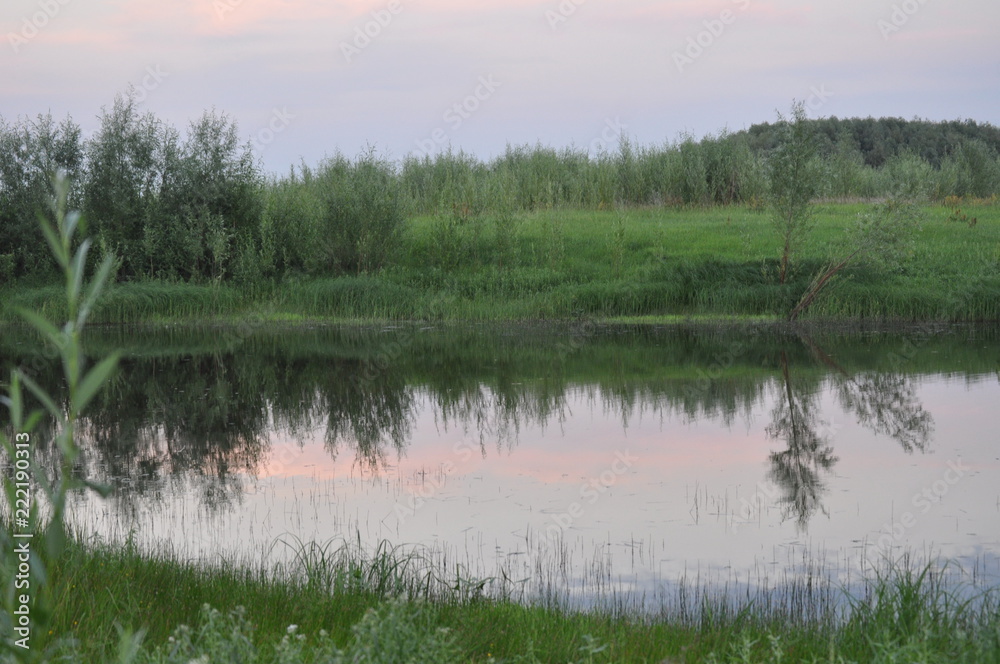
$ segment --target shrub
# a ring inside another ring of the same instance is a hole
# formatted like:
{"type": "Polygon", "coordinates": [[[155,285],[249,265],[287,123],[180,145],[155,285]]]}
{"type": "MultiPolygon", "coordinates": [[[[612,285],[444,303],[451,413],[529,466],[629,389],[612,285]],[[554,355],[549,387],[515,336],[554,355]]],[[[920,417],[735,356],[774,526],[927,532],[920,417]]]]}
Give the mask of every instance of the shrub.
{"type": "Polygon", "coordinates": [[[150,113],[139,114],[134,88],[117,96],[111,109],[102,111],[99,131],[86,145],[87,169],[83,193],[83,207],[85,215],[94,224],[94,230],[101,248],[122,258],[121,276],[138,276],[148,269],[146,255],[155,256],[165,247],[158,245],[150,247],[144,234],[148,225],[155,222],[157,198],[162,181],[166,178],[167,161],[177,137],[150,113]]]}
{"type": "Polygon", "coordinates": [[[83,155],[79,127],[68,118],[57,125],[50,115],[40,115],[34,120],[23,120],[9,126],[0,119],[0,280],[5,281],[34,272],[49,264],[45,254],[45,245],[37,226],[37,214],[48,208],[48,202],[54,194],[51,183],[57,171],[65,171],[70,178],[68,195],[72,206],[76,204],[77,191],[74,187],[82,167],[83,155]]]}
{"type": "Polygon", "coordinates": [[[381,268],[397,245],[405,217],[401,186],[394,169],[388,161],[369,150],[352,163],[341,155],[329,159],[320,166],[314,182],[321,205],[320,234],[319,241],[330,270],[336,273],[359,273],[373,271],[381,268]]]}

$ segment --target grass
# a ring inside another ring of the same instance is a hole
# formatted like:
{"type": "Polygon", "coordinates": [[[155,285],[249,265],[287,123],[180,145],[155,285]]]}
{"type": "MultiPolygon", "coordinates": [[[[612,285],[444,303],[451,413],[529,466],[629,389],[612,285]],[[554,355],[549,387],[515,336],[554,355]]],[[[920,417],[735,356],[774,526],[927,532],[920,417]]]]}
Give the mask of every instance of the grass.
{"type": "MultiPolygon", "coordinates": [[[[789,284],[777,284],[778,241],[765,215],[742,206],[699,208],[638,208],[627,212],[553,209],[520,214],[503,230],[491,216],[472,216],[447,225],[448,241],[442,241],[442,216],[417,216],[408,222],[399,249],[383,270],[361,275],[284,281],[247,289],[225,282],[202,285],[153,281],[120,284],[111,289],[92,320],[101,323],[169,322],[296,321],[486,320],[553,320],[584,316],[598,320],[668,321],[683,317],[780,320],[806,290],[811,279],[831,255],[830,248],[865,205],[857,203],[828,203],[819,205],[816,230],[794,260],[789,284]]],[[[1000,206],[983,204],[975,209],[977,224],[955,222],[951,207],[925,206],[926,220],[917,237],[916,256],[892,274],[861,265],[832,286],[806,314],[813,319],[970,321],[1000,319],[1000,206]]],[[[58,316],[59,291],[53,287],[22,286],[1,293],[0,320],[13,320],[15,307],[27,307],[58,316]]]]}
{"type": "Polygon", "coordinates": [[[52,630],[77,635],[81,661],[110,661],[120,626],[145,630],[145,652],[162,655],[139,661],[191,661],[205,653],[214,661],[338,661],[332,653],[344,649],[345,661],[403,661],[386,655],[403,646],[417,661],[526,662],[767,662],[793,661],[874,662],[983,662],[1000,660],[1000,615],[995,591],[984,591],[982,578],[956,586],[947,566],[904,561],[882,567],[848,590],[826,589],[815,578],[745,595],[706,592],[690,594],[685,610],[676,602],[657,615],[608,611],[572,612],[553,606],[518,603],[492,593],[467,593],[415,556],[385,543],[368,555],[349,543],[287,543],[298,550],[291,565],[270,567],[246,562],[193,563],[166,552],[142,553],[135,548],[74,542],[53,570],[56,621],[52,630]],[[216,659],[242,638],[258,659],[216,659]],[[165,654],[185,637],[191,642],[188,659],[169,660],[165,654]],[[434,655],[421,660],[421,648],[434,655]]]}

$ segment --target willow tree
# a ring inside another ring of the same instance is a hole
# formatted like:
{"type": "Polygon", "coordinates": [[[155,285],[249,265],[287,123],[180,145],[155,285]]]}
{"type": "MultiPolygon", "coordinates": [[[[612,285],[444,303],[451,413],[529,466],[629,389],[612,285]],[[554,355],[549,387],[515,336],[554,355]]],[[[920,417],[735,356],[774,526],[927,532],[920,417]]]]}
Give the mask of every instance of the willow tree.
{"type": "Polygon", "coordinates": [[[792,118],[786,119],[779,112],[780,142],[769,158],[770,185],[768,195],[768,201],[773,224],[782,241],[782,250],[779,275],[780,283],[784,284],[788,278],[790,262],[797,249],[814,225],[813,199],[819,194],[822,181],[821,171],[817,161],[817,142],[803,103],[795,101],[792,106],[792,118]]]}

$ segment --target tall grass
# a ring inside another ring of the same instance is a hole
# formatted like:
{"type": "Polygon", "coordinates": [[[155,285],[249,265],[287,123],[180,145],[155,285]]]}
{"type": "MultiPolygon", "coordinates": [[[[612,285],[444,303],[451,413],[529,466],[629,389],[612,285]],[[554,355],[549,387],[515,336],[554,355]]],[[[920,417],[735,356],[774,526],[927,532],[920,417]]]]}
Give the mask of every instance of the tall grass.
{"type": "Polygon", "coordinates": [[[727,589],[709,584],[678,586],[659,612],[633,613],[599,609],[580,613],[554,603],[516,603],[495,592],[467,593],[476,583],[449,584],[425,558],[386,543],[370,554],[343,542],[325,544],[288,542],[297,549],[291,565],[272,569],[259,563],[224,561],[210,564],[187,562],[166,551],[141,553],[133,547],[71,544],[70,553],[53,573],[58,599],[57,624],[81,638],[77,655],[89,662],[109,661],[119,624],[146,629],[141,661],[189,661],[238,638],[260,662],[335,662],[337,654],[367,647],[367,656],[349,661],[382,661],[404,644],[434,637],[438,661],[573,662],[677,661],[716,662],[842,661],[847,662],[985,662],[1000,658],[1000,604],[992,581],[934,562],[920,564],[910,558],[884,564],[843,588],[821,574],[757,590],[737,585],[727,589]],[[157,659],[186,635],[191,638],[186,660],[157,659]]]}

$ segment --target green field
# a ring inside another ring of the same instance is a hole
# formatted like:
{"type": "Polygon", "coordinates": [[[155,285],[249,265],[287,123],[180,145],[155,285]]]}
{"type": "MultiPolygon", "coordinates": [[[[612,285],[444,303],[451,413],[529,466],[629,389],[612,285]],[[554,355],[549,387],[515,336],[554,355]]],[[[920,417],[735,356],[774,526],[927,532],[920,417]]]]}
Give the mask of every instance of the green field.
{"type": "MultiPolygon", "coordinates": [[[[744,206],[632,209],[620,211],[543,210],[499,217],[446,215],[412,217],[404,226],[401,241],[382,269],[363,274],[328,278],[302,277],[242,286],[229,282],[188,283],[143,280],[121,283],[110,289],[92,321],[101,323],[274,321],[499,320],[553,320],[586,317],[599,320],[667,321],[690,318],[782,320],[806,290],[815,274],[842,253],[847,227],[869,206],[861,203],[818,204],[814,230],[793,257],[789,282],[778,283],[780,240],[767,214],[744,206]]],[[[861,263],[845,272],[803,316],[810,319],[917,321],[1000,320],[1000,205],[985,203],[963,204],[959,220],[954,209],[938,205],[925,205],[912,256],[891,269],[861,263]]],[[[16,307],[28,307],[59,318],[62,289],[27,285],[22,282],[3,290],[0,320],[14,320],[16,307]]]]}

